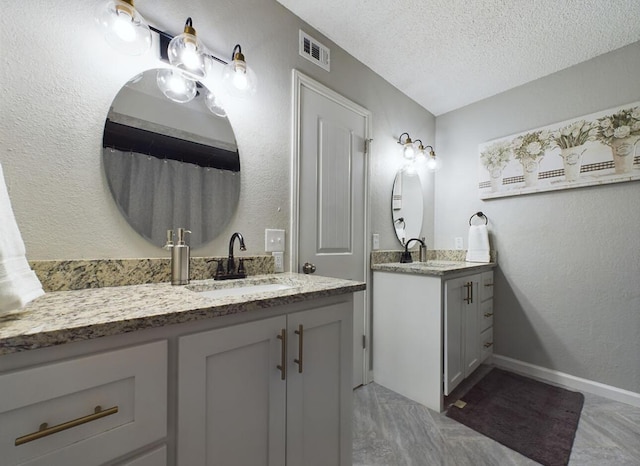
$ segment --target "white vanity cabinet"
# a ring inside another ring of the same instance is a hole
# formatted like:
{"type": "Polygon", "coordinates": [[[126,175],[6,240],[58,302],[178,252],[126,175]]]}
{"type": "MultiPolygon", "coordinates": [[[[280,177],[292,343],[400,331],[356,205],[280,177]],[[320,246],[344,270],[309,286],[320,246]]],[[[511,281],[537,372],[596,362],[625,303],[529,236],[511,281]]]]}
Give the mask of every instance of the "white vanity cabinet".
{"type": "Polygon", "coordinates": [[[351,464],[351,423],[352,305],[350,301],[179,337],[178,346],[178,420],[177,465],[217,465],[326,466],[351,464]]]}
{"type": "Polygon", "coordinates": [[[90,465],[101,465],[164,438],[167,432],[167,341],[157,341],[150,343],[77,357],[2,373],[0,377],[0,463],[4,465],[41,465],[45,466],[90,465]]]}
{"type": "Polygon", "coordinates": [[[493,271],[466,273],[457,271],[449,276],[374,270],[373,289],[373,357],[374,381],[438,412],[444,409],[444,396],[449,394],[462,380],[468,376],[491,354],[493,342],[492,335],[493,311],[493,271]]]}

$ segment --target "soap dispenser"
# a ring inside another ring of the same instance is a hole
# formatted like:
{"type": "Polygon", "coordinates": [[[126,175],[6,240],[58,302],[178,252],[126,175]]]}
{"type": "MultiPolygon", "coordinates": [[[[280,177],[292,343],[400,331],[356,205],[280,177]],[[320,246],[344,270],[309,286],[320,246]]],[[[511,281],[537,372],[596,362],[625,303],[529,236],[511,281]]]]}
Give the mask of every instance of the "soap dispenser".
{"type": "Polygon", "coordinates": [[[185,242],[185,234],[192,232],[183,228],[178,228],[177,241],[175,245],[171,248],[171,285],[185,285],[189,283],[190,265],[190,248],[185,242]]]}

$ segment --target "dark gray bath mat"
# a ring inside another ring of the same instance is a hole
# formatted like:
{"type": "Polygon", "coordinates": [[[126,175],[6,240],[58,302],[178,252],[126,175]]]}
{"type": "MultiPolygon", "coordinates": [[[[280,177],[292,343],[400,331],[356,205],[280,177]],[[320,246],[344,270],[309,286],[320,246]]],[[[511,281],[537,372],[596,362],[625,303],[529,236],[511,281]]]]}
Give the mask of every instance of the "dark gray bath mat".
{"type": "Polygon", "coordinates": [[[547,466],[567,465],[570,455],[584,400],[584,396],[580,393],[571,391],[498,369],[494,368],[460,399],[467,404],[462,408],[451,406],[447,412],[447,416],[508,447],[535,461],[547,466]]]}

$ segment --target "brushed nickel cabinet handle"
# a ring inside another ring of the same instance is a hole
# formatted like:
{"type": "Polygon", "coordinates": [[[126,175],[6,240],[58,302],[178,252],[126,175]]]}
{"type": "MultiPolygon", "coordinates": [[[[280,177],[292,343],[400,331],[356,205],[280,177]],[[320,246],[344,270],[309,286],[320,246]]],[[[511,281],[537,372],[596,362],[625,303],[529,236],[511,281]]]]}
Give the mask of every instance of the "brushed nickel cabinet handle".
{"type": "Polygon", "coordinates": [[[492,287],[495,285],[492,283],[485,283],[484,286],[487,287],[492,287]]]}
{"type": "Polygon", "coordinates": [[[116,406],[103,410],[102,410],[101,406],[96,406],[93,414],[88,415],[69,421],[53,426],[49,427],[47,423],[42,423],[38,431],[19,437],[15,439],[15,446],[19,446],[38,439],[66,430],[74,427],[100,419],[118,412],[119,408],[116,406]]]}
{"type": "Polygon", "coordinates": [[[493,316],[493,312],[489,313],[484,313],[484,317],[487,318],[493,316]]]}
{"type": "Polygon", "coordinates": [[[301,373],[303,372],[303,339],[304,331],[303,326],[301,323],[298,328],[295,332],[298,336],[298,358],[293,361],[298,364],[298,372],[301,373]]]}
{"type": "Polygon", "coordinates": [[[282,341],[281,352],[281,364],[276,366],[281,372],[281,380],[286,380],[287,367],[286,362],[287,364],[287,336],[286,329],[282,329],[280,334],[276,337],[282,341]]]}
{"type": "Polygon", "coordinates": [[[484,347],[487,348],[491,347],[493,344],[493,342],[486,342],[488,343],[484,343],[484,347]]]}
{"type": "Polygon", "coordinates": [[[473,303],[473,282],[469,282],[470,287],[471,301],[469,302],[473,303]]]}

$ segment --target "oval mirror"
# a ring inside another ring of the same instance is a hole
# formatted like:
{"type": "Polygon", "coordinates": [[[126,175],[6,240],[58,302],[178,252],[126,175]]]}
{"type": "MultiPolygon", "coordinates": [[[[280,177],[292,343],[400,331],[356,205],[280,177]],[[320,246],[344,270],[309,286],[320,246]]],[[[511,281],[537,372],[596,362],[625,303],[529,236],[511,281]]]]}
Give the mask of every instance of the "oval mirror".
{"type": "Polygon", "coordinates": [[[408,239],[420,237],[423,220],[423,199],[421,183],[418,174],[405,169],[398,171],[394,181],[392,193],[392,213],[393,225],[398,239],[403,246],[408,239]]]}
{"type": "Polygon", "coordinates": [[[166,70],[148,70],[126,83],[116,96],[108,113],[103,136],[103,164],[110,191],[120,211],[134,230],[160,248],[166,243],[167,231],[182,227],[192,231],[189,242],[192,247],[200,246],[212,240],[225,228],[237,207],[240,190],[240,161],[235,136],[228,119],[214,97],[202,84],[198,83],[193,99],[186,103],[170,100],[158,87],[166,70]]]}

